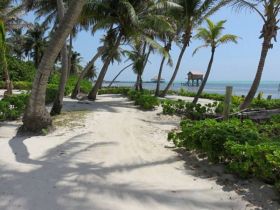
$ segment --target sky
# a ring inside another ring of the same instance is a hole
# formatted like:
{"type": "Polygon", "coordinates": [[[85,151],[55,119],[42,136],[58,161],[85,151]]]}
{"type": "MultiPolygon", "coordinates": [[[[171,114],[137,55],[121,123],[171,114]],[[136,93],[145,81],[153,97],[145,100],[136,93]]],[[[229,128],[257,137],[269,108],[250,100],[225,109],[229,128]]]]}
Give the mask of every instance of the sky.
{"type": "MultiPolygon", "coordinates": [[[[217,48],[211,74],[208,81],[252,81],[255,75],[261,50],[262,40],[259,38],[262,27],[262,20],[257,14],[247,11],[241,11],[237,12],[231,8],[224,8],[209,18],[215,22],[222,20],[227,20],[225,27],[224,33],[234,34],[240,37],[237,44],[232,43],[223,45],[217,48]]],[[[192,56],[194,49],[204,43],[197,40],[193,40],[190,46],[186,51],[177,76],[175,81],[185,81],[188,71],[194,71],[205,72],[210,58],[210,48],[201,49],[195,56],[192,56]]],[[[74,50],[80,53],[82,57],[82,62],[84,66],[94,55],[100,45],[100,39],[104,34],[104,32],[97,32],[94,36],[89,32],[81,31],[74,41],[74,50]]],[[[273,49],[269,51],[264,70],[262,81],[280,81],[280,43],[274,43],[273,49]]],[[[157,75],[162,57],[156,53],[149,57],[150,58],[143,76],[143,81],[148,81],[152,78],[157,75]]],[[[174,63],[174,67],[164,66],[163,78],[169,80],[173,72],[180,50],[178,46],[173,45],[172,49],[170,53],[174,63]]],[[[110,80],[124,67],[130,63],[124,57],[121,63],[116,62],[110,66],[107,74],[104,80],[110,80]]],[[[127,69],[118,79],[120,81],[133,81],[137,78],[131,69],[127,69]]],[[[102,61],[98,60],[96,64],[97,70],[102,69],[102,61]]],[[[30,13],[25,19],[29,21],[34,21],[34,16],[30,13]]]]}

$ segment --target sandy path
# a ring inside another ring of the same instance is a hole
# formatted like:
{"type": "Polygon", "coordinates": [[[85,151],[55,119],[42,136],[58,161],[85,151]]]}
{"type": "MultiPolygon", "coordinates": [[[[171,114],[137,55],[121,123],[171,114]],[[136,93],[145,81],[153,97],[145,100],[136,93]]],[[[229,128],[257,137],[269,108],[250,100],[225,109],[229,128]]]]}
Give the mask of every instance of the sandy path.
{"type": "Polygon", "coordinates": [[[156,111],[150,112],[143,112],[135,108],[125,99],[118,96],[102,96],[96,103],[78,103],[69,99],[66,103],[66,110],[91,110],[84,121],[76,117],[80,125],[57,130],[45,137],[14,137],[18,123],[10,123],[0,126],[0,210],[7,210],[140,210],[202,210],[206,209],[217,210],[243,210],[249,204],[233,191],[226,191],[213,180],[200,178],[191,174],[184,166],[184,161],[180,160],[176,153],[165,147],[169,145],[166,140],[167,132],[176,126],[177,122],[173,119],[158,116],[156,111]]]}

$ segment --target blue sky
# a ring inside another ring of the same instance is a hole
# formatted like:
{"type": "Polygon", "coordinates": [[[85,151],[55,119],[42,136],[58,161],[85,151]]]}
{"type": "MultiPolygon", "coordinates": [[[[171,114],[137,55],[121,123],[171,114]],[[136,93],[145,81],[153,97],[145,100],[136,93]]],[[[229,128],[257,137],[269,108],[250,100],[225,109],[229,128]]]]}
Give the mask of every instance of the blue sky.
{"type": "MultiPolygon", "coordinates": [[[[241,37],[238,44],[227,44],[218,48],[209,80],[214,81],[246,81],[253,80],[257,67],[261,49],[261,44],[262,40],[258,39],[262,26],[262,22],[259,16],[254,13],[244,11],[238,12],[238,13],[230,8],[224,8],[211,17],[209,18],[214,21],[227,20],[225,27],[224,33],[230,33],[241,37]]],[[[201,44],[201,42],[194,40],[186,52],[178,74],[176,80],[179,81],[184,81],[186,77],[187,72],[191,70],[205,72],[210,56],[210,49],[201,49],[193,58],[192,53],[195,48],[201,44]]],[[[86,64],[96,52],[98,46],[101,46],[99,41],[103,34],[102,32],[97,33],[94,37],[88,32],[80,32],[78,36],[74,41],[74,48],[83,56],[83,64],[86,64]]],[[[269,52],[263,75],[263,81],[280,81],[280,43],[274,43],[274,48],[269,52]]],[[[155,54],[150,57],[150,59],[143,76],[143,80],[149,80],[157,74],[161,58],[159,54],[155,54]]],[[[126,58],[123,58],[123,62],[119,63],[115,63],[111,66],[105,79],[108,80],[112,79],[123,67],[129,64],[129,61],[125,63],[126,58]]],[[[132,81],[136,78],[131,69],[127,69],[119,79],[119,80],[126,81],[132,81]]],[[[163,77],[167,80],[171,77],[174,67],[172,68],[166,65],[164,69],[163,77]]],[[[174,45],[171,52],[174,63],[176,63],[178,55],[180,51],[179,47],[174,45]]],[[[99,61],[95,64],[100,71],[103,62],[99,61]]],[[[34,16],[30,15],[26,19],[32,21],[34,16]]]]}

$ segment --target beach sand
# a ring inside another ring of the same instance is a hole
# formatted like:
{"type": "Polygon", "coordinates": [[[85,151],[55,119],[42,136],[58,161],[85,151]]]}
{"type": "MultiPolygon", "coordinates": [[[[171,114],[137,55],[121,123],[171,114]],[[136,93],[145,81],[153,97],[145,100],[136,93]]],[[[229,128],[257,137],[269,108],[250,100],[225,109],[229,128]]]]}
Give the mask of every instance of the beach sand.
{"type": "Polygon", "coordinates": [[[176,117],[164,116],[159,114],[161,110],[149,111],[145,112],[138,109],[125,98],[117,95],[98,96],[97,102],[83,101],[79,102],[69,99],[65,99],[64,113],[55,119],[56,130],[48,135],[31,137],[15,135],[20,122],[8,122],[0,124],[0,210],[7,210],[149,210],[212,210],[279,209],[278,204],[272,200],[277,198],[271,187],[253,180],[247,181],[240,181],[231,175],[225,174],[220,166],[213,166],[205,161],[199,161],[190,154],[175,152],[172,143],[167,142],[167,133],[178,126],[180,119],[176,117]]]}

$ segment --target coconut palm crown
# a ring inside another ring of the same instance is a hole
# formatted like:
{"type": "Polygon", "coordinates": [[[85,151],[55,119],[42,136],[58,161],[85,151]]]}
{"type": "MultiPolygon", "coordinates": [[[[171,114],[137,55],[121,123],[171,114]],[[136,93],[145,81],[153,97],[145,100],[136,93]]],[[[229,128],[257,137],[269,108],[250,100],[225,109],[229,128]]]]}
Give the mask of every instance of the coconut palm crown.
{"type": "Polygon", "coordinates": [[[227,22],[224,20],[220,21],[216,24],[211,21],[212,20],[206,19],[207,24],[207,28],[202,27],[198,29],[198,33],[196,34],[194,38],[201,40],[205,43],[194,50],[193,56],[199,49],[206,47],[211,47],[211,57],[208,66],[207,71],[200,87],[195,98],[194,97],[193,103],[196,104],[201,94],[202,93],[207,81],[210,74],[210,73],[214,59],[215,51],[217,47],[223,44],[230,43],[230,42],[234,43],[238,43],[237,42],[238,37],[236,35],[228,34],[223,35],[222,33],[224,29],[224,24],[227,22]]]}

